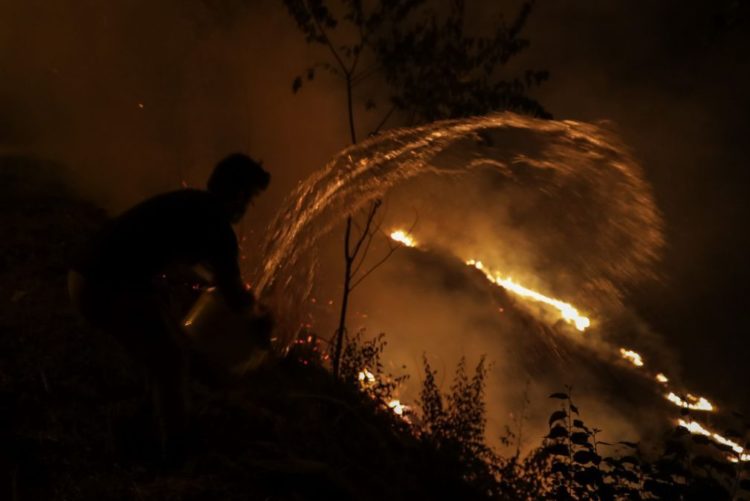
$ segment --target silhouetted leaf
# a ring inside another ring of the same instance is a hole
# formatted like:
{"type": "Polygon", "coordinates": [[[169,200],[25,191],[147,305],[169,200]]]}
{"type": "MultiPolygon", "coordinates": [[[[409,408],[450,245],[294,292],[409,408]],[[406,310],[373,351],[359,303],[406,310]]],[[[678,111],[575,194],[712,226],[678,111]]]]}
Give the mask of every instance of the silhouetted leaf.
{"type": "Polygon", "coordinates": [[[569,449],[567,445],[563,444],[552,444],[552,445],[545,447],[545,451],[552,455],[569,456],[569,449]]]}
{"type": "Polygon", "coordinates": [[[613,486],[608,484],[603,484],[599,486],[598,492],[600,499],[604,501],[609,501],[615,499],[615,490],[613,486]]]}
{"type": "Polygon", "coordinates": [[[639,481],[637,474],[631,471],[626,469],[622,469],[619,473],[621,477],[631,482],[635,483],[639,481]]]}
{"type": "Polygon", "coordinates": [[[603,458],[605,463],[613,467],[621,466],[621,464],[619,460],[615,458],[609,457],[603,458]]]}
{"type": "Polygon", "coordinates": [[[568,466],[564,463],[560,462],[556,462],[552,465],[551,469],[552,473],[561,473],[566,474],[569,470],[568,466]]]}
{"type": "Polygon", "coordinates": [[[560,425],[556,425],[556,426],[552,428],[546,438],[552,438],[550,439],[566,437],[568,436],[568,431],[565,427],[560,425]]]}
{"type": "Polygon", "coordinates": [[[598,481],[601,478],[601,474],[596,468],[590,467],[582,470],[578,471],[574,474],[574,478],[579,484],[588,485],[596,485],[598,481]]]}
{"type": "Polygon", "coordinates": [[[554,422],[559,420],[563,420],[567,417],[567,413],[563,410],[559,410],[554,412],[550,415],[549,422],[550,427],[554,422]]]}
{"type": "Polygon", "coordinates": [[[571,403],[570,406],[570,410],[576,414],[579,415],[579,411],[577,407],[571,403]]]}
{"type": "Polygon", "coordinates": [[[554,393],[550,395],[549,398],[562,399],[569,399],[569,397],[567,394],[563,393],[554,393]]]}
{"type": "Polygon", "coordinates": [[[574,453],[573,458],[577,463],[584,464],[588,463],[593,461],[594,454],[592,452],[585,450],[581,450],[574,453]]]}
{"type": "Polygon", "coordinates": [[[631,464],[635,465],[639,464],[639,462],[637,458],[633,456],[625,456],[620,459],[620,461],[624,464],[631,464]]]}
{"type": "Polygon", "coordinates": [[[578,419],[574,419],[576,420],[573,420],[573,424],[575,427],[582,428],[582,429],[586,427],[585,426],[582,420],[578,419]]]}
{"type": "Polygon", "coordinates": [[[576,432],[571,434],[571,440],[574,444],[581,445],[590,445],[589,441],[589,434],[584,432],[576,432]]]}
{"type": "Polygon", "coordinates": [[[302,78],[301,76],[297,76],[293,81],[292,88],[293,93],[297,93],[300,88],[301,88],[302,84],[302,78]]]}

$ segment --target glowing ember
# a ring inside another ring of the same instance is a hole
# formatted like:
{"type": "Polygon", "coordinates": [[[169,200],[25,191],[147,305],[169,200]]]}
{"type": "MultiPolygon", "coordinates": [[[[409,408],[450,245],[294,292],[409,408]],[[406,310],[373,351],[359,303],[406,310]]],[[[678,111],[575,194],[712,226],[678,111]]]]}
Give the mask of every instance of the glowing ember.
{"type": "Polygon", "coordinates": [[[398,399],[394,399],[387,404],[389,408],[393,410],[394,413],[400,416],[403,416],[405,412],[409,410],[409,406],[402,404],[398,399]]]}
{"type": "Polygon", "coordinates": [[[636,352],[631,350],[627,350],[623,348],[620,348],[620,353],[622,357],[630,362],[637,367],[642,367],[644,364],[641,355],[636,352]]]}
{"type": "Polygon", "coordinates": [[[674,403],[675,405],[693,410],[709,411],[713,411],[714,407],[708,400],[703,397],[697,397],[690,394],[686,395],[686,399],[684,400],[673,392],[671,392],[665,397],[670,401],[674,403]]]}
{"type": "Polygon", "coordinates": [[[358,379],[360,383],[364,386],[369,386],[375,383],[376,379],[374,375],[367,369],[364,369],[358,373],[358,379]]]}
{"type": "Polygon", "coordinates": [[[660,383],[668,383],[669,381],[669,380],[664,374],[660,373],[656,375],[656,380],[660,383]]]}
{"type": "MultiPolygon", "coordinates": [[[[362,388],[366,390],[368,394],[375,396],[371,393],[377,380],[376,376],[366,368],[365,368],[358,372],[358,380],[362,388]]],[[[397,399],[393,399],[386,404],[388,408],[392,410],[397,415],[402,417],[408,421],[408,419],[404,414],[410,410],[410,407],[402,403],[397,399]]]]}
{"type": "Polygon", "coordinates": [[[391,239],[404,245],[408,247],[415,247],[416,243],[413,237],[406,232],[402,230],[393,231],[390,235],[391,239]]]}
{"type": "Polygon", "coordinates": [[[695,421],[687,421],[682,419],[678,419],[678,425],[687,429],[691,433],[706,436],[718,443],[730,447],[738,456],[728,458],[730,461],[735,462],[741,461],[745,462],[750,461],[750,454],[745,453],[745,449],[735,442],[708,430],[695,421]]]}

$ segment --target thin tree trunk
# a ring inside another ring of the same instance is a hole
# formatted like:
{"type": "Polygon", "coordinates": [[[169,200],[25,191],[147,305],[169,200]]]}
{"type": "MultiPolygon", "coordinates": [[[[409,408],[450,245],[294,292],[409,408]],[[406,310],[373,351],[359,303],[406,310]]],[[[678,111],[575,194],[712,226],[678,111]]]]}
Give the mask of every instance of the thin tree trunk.
{"type": "Polygon", "coordinates": [[[347,310],[351,279],[351,270],[353,259],[350,255],[350,240],[352,221],[351,216],[348,216],[346,225],[344,250],[345,254],[345,268],[343,288],[339,325],[336,334],[334,347],[333,368],[334,377],[339,377],[340,365],[340,360],[343,347],[347,310]]]}

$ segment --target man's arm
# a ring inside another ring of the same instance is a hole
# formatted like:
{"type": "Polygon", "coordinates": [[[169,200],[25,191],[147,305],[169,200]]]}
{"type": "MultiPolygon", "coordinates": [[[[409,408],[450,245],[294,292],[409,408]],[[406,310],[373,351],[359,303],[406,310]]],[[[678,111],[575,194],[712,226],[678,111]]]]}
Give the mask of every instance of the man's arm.
{"type": "Polygon", "coordinates": [[[241,310],[252,306],[254,298],[251,292],[246,288],[241,276],[238,261],[238,248],[236,238],[232,229],[228,226],[217,239],[216,247],[211,254],[208,264],[212,267],[216,286],[223,295],[227,303],[232,309],[241,310]]]}

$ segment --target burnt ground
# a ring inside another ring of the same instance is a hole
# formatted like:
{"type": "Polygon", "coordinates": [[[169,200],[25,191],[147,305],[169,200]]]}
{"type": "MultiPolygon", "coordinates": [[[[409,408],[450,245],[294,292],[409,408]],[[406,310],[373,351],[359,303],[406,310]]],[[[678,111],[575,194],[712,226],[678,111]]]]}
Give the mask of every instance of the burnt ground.
{"type": "Polygon", "coordinates": [[[192,423],[186,450],[176,460],[164,461],[156,440],[141,368],[131,362],[115,341],[83,324],[69,306],[66,287],[67,263],[80,242],[105,219],[104,212],[72,195],[58,177],[61,167],[50,162],[8,156],[0,158],[0,447],[0,498],[9,500],[128,499],[447,499],[481,498],[460,480],[450,459],[442,457],[412,435],[400,420],[349,386],[334,381],[327,372],[288,359],[227,386],[192,381],[192,423]]]}

